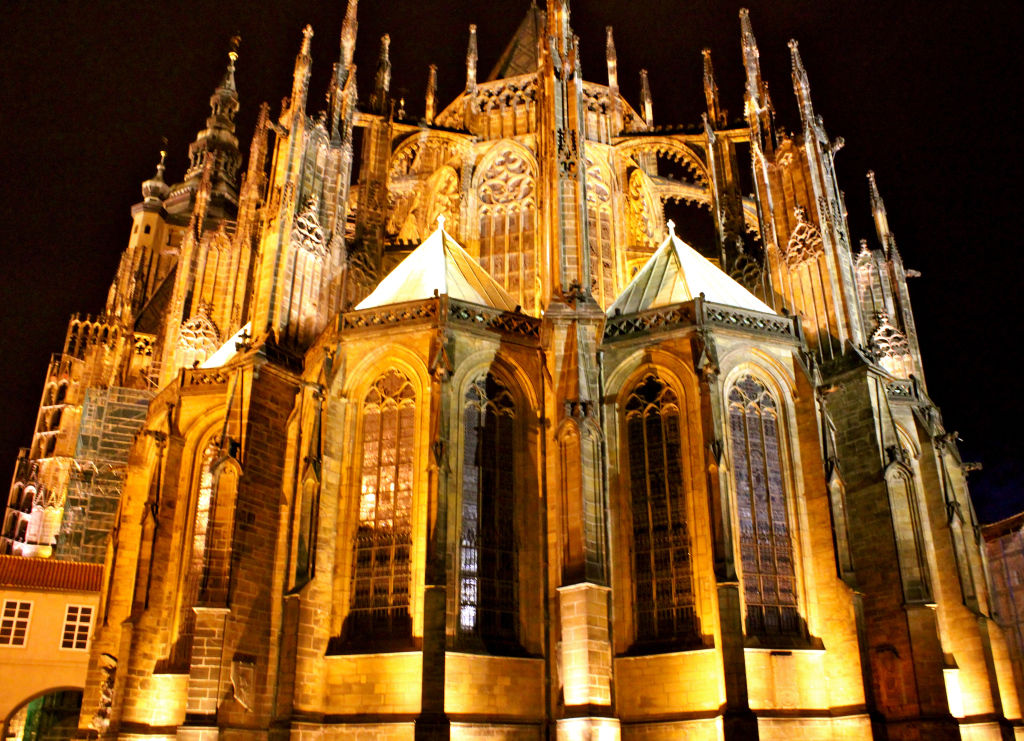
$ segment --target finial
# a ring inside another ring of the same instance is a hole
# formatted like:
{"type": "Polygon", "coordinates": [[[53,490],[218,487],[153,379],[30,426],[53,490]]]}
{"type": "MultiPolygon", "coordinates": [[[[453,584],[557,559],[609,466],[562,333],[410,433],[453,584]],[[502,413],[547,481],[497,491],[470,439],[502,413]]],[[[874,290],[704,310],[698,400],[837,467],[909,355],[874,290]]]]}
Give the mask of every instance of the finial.
{"type": "Polygon", "coordinates": [[[476,89],[477,81],[478,49],[477,32],[477,28],[476,24],[470,24],[469,29],[470,34],[467,52],[466,63],[467,70],[466,87],[467,91],[472,91],[476,89]]]}
{"type": "Polygon", "coordinates": [[[810,90],[809,81],[802,60],[799,50],[799,45],[797,39],[790,39],[788,44],[791,54],[792,72],[794,83],[798,90],[802,87],[804,94],[809,94],[810,90]]]}
{"type": "Polygon", "coordinates": [[[341,59],[343,66],[347,69],[351,67],[353,61],[357,29],[358,25],[357,20],[357,10],[358,0],[349,0],[345,17],[343,22],[341,34],[341,59]]]}
{"type": "Polygon", "coordinates": [[[311,40],[314,34],[312,26],[308,24],[303,28],[303,40],[300,54],[304,56],[309,56],[310,52],[311,40]]]}
{"type": "Polygon", "coordinates": [[[235,35],[229,40],[228,65],[219,88],[233,92],[237,89],[234,76],[236,69],[235,64],[238,58],[238,51],[240,47],[241,39],[241,35],[235,35]]]}
{"type": "Polygon", "coordinates": [[[381,38],[375,85],[375,90],[371,99],[371,107],[377,112],[383,114],[387,112],[386,108],[391,79],[391,64],[389,56],[390,40],[389,34],[384,34],[381,38]]]}
{"type": "Polygon", "coordinates": [[[436,116],[437,73],[437,65],[431,64],[429,67],[428,81],[426,93],[425,116],[425,121],[429,124],[433,124],[436,116]]]}
{"type": "Polygon", "coordinates": [[[653,125],[653,106],[648,73],[646,69],[640,70],[641,84],[641,102],[643,110],[643,116],[646,123],[649,127],[653,125]]]}
{"type": "Polygon", "coordinates": [[[708,116],[713,123],[719,126],[724,126],[726,122],[724,113],[720,108],[718,87],[715,79],[710,48],[705,47],[702,51],[704,73],[703,80],[708,116]]]}
{"type": "Polygon", "coordinates": [[[444,232],[446,223],[446,216],[442,213],[437,216],[437,223],[438,229],[444,232]]]}
{"type": "Polygon", "coordinates": [[[676,238],[676,234],[675,230],[676,226],[674,220],[670,219],[667,221],[667,225],[669,232],[670,238],[676,238]]]}
{"type": "Polygon", "coordinates": [[[888,247],[892,241],[892,234],[888,223],[886,207],[879,190],[874,170],[868,171],[867,176],[869,183],[869,189],[870,201],[877,232],[880,241],[884,247],[888,247]]]}

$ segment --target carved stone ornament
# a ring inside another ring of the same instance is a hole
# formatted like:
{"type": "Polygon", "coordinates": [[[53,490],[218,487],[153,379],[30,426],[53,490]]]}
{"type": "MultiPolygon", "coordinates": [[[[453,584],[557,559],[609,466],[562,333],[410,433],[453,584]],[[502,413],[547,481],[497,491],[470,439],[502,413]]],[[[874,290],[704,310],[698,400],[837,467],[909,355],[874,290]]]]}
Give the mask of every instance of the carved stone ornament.
{"type": "Polygon", "coordinates": [[[307,201],[305,208],[296,216],[291,238],[294,245],[318,257],[327,257],[328,251],[324,231],[320,224],[318,215],[319,207],[318,199],[312,198],[307,201]]]}
{"type": "Polygon", "coordinates": [[[787,264],[790,268],[794,268],[817,258],[824,250],[823,240],[817,227],[809,220],[806,209],[801,206],[796,206],[795,213],[797,223],[783,252],[787,264]]]}
{"type": "Polygon", "coordinates": [[[898,377],[907,378],[912,371],[912,363],[909,344],[906,335],[891,323],[887,314],[882,313],[877,316],[878,326],[870,340],[870,346],[873,356],[878,363],[889,372],[898,377]]]}
{"type": "Polygon", "coordinates": [[[220,344],[220,335],[217,328],[209,317],[209,308],[204,304],[200,304],[197,313],[192,317],[184,322],[180,331],[180,345],[183,350],[193,352],[196,358],[201,358],[200,362],[217,350],[220,344]]]}
{"type": "Polygon", "coordinates": [[[484,173],[478,192],[482,203],[490,205],[505,204],[532,200],[534,192],[534,179],[531,165],[527,159],[512,149],[508,149],[495,158],[484,173]]]}

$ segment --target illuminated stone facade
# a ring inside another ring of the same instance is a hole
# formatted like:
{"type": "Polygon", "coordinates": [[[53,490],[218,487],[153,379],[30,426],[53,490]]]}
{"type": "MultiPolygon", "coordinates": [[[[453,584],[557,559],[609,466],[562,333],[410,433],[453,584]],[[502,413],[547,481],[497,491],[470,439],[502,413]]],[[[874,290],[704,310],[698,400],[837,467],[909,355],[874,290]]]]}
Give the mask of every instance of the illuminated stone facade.
{"type": "MultiPolygon", "coordinates": [[[[707,114],[701,127],[655,128],[647,75],[637,109],[621,97],[612,31],[607,31],[607,81],[583,81],[567,2],[531,8],[491,76],[479,76],[475,27],[470,29],[465,92],[440,111],[431,70],[423,119],[411,118],[390,94],[389,38],[384,36],[371,94],[359,105],[353,64],[357,3],[350,0],[324,114],[309,114],[312,29],[304,31],[290,95],[279,119],[262,107],[244,175],[233,120],[238,107],[234,51],[182,183],[148,180],[103,318],[78,321],[51,376],[70,381],[64,416],[85,420],[83,400],[98,386],[137,390],[150,403],[130,446],[110,458],[121,500],[106,552],[106,581],[80,726],[110,738],[481,739],[1004,739],[1024,737],[1006,641],[991,617],[986,566],[958,452],[926,390],[904,270],[873,175],[869,179],[879,244],[853,248],[833,164],[839,146],[822,129],[795,41],[790,48],[801,129],[792,139],[776,127],[749,18],[740,13],[746,80],[745,121],[731,124],[720,106],[709,52],[703,57],[707,114]],[[687,245],[664,214],[668,200],[709,209],[716,243],[687,245]],[[742,195],[746,167],[753,173],[754,196],[742,195]]],[[[48,427],[14,483],[24,491],[54,465],[80,470],[75,446],[50,448],[48,427]]],[[[10,547],[45,555],[54,543],[14,531],[10,547]]],[[[57,511],[68,503],[66,478],[44,484],[57,511]]]]}

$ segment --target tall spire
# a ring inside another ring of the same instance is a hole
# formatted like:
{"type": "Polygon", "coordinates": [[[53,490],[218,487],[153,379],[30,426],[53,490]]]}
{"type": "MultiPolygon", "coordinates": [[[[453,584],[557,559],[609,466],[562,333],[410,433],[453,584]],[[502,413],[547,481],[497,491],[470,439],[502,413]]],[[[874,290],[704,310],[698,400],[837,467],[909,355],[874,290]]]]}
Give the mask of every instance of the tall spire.
{"type": "Polygon", "coordinates": [[[715,78],[710,48],[703,48],[702,52],[703,60],[703,79],[708,117],[714,126],[723,127],[727,124],[724,111],[720,107],[718,87],[715,78]]]}
{"type": "Polygon", "coordinates": [[[475,91],[477,86],[478,49],[477,27],[474,23],[469,26],[469,39],[466,60],[466,91],[471,93],[475,91]]]}
{"type": "Polygon", "coordinates": [[[648,74],[646,69],[640,70],[641,84],[641,98],[642,114],[648,127],[652,127],[654,122],[653,115],[653,104],[648,74]]]}
{"type": "Polygon", "coordinates": [[[340,46],[341,50],[341,56],[340,61],[343,68],[347,69],[352,66],[354,55],[358,25],[357,18],[357,12],[358,0],[349,0],[345,17],[342,26],[340,46]]]}
{"type": "Polygon", "coordinates": [[[225,73],[210,99],[211,112],[204,129],[200,131],[189,148],[190,166],[185,177],[185,182],[194,193],[203,175],[207,155],[212,154],[215,160],[212,166],[211,179],[213,191],[228,194],[231,201],[236,199],[236,174],[242,158],[235,133],[235,116],[239,109],[239,100],[235,82],[235,64],[237,60],[240,37],[236,36],[231,39],[228,54],[228,63],[225,73]]]}
{"type": "Polygon", "coordinates": [[[774,114],[766,82],[762,79],[759,57],[759,50],[753,33],[748,10],[744,7],[739,12],[741,24],[741,41],[744,64],[746,72],[745,111],[752,133],[756,135],[756,143],[768,154],[775,146],[773,124],[774,114]]]}
{"type": "Polygon", "coordinates": [[[428,81],[426,93],[425,112],[424,120],[429,124],[433,124],[436,116],[437,75],[437,65],[431,64],[429,67],[428,81]]]}
{"type": "Polygon", "coordinates": [[[374,92],[371,98],[371,108],[376,112],[382,115],[386,115],[391,81],[391,64],[389,56],[390,36],[386,33],[381,38],[374,92]]]}

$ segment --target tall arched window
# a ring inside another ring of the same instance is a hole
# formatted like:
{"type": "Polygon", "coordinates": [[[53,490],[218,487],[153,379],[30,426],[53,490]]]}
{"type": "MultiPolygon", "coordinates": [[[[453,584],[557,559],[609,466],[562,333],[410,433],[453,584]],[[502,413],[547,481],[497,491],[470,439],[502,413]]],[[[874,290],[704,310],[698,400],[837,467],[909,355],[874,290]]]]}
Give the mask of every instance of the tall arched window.
{"type": "Polygon", "coordinates": [[[187,559],[183,563],[184,572],[179,608],[178,640],[171,658],[172,665],[187,665],[190,659],[196,624],[196,615],[193,607],[198,603],[207,569],[212,516],[215,505],[216,488],[212,466],[219,450],[218,440],[214,439],[203,449],[197,462],[198,467],[192,521],[191,537],[187,544],[187,559]]]}
{"type": "Polygon", "coordinates": [[[489,373],[471,384],[464,399],[464,440],[460,548],[459,610],[458,629],[462,637],[480,641],[489,648],[511,647],[517,644],[518,602],[518,569],[516,552],[515,503],[515,409],[510,391],[489,373]]]}
{"type": "Polygon", "coordinates": [[[696,616],[690,547],[683,480],[680,408],[675,393],[654,375],[650,375],[637,385],[627,400],[625,408],[633,535],[633,565],[635,633],[637,643],[694,643],[699,637],[699,624],[696,616]]]}
{"type": "Polygon", "coordinates": [[[480,202],[479,219],[480,263],[490,274],[527,311],[535,311],[537,298],[535,287],[536,271],[535,258],[536,206],[534,165],[521,153],[510,147],[493,158],[480,177],[476,192],[480,202]]]}
{"type": "Polygon", "coordinates": [[[353,585],[349,622],[353,638],[383,638],[408,636],[410,632],[411,519],[414,455],[415,393],[407,377],[394,368],[377,378],[364,400],[362,412],[363,427],[358,518],[353,557],[353,585]]]}
{"type": "Polygon", "coordinates": [[[793,547],[787,513],[777,404],[763,384],[748,375],[736,382],[728,394],[731,449],[739,524],[742,574],[746,607],[746,627],[748,634],[769,635],[801,635],[803,624],[798,613],[793,547]]]}

